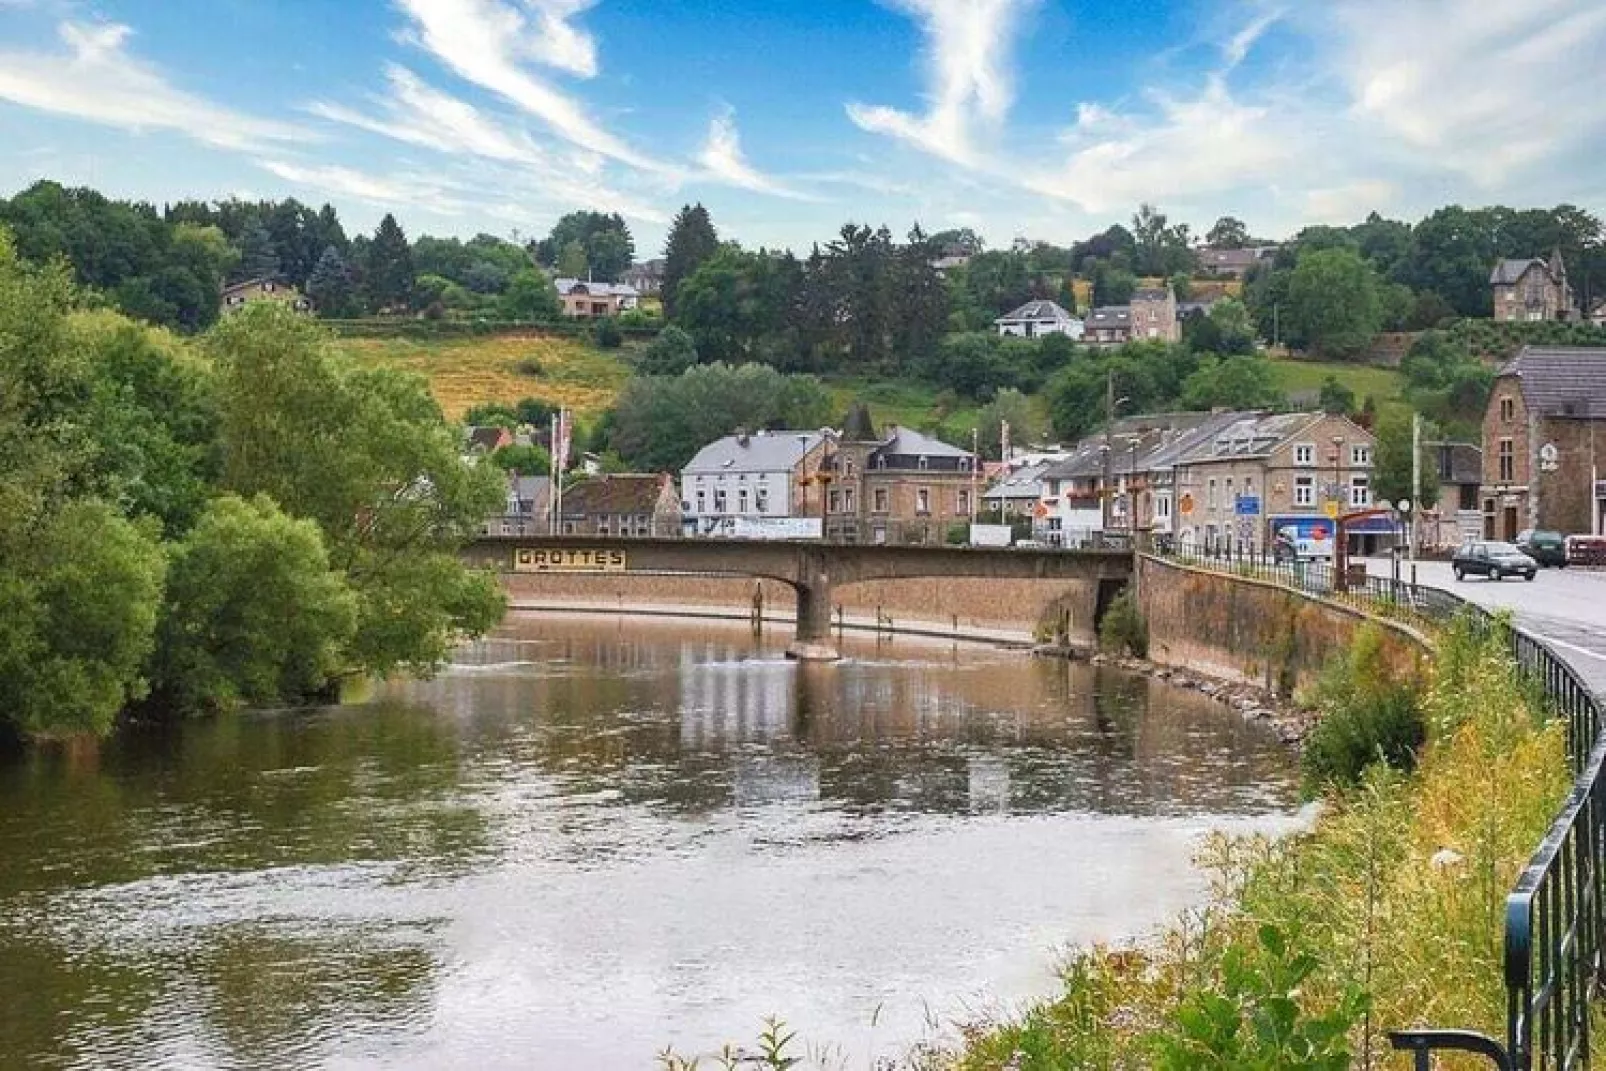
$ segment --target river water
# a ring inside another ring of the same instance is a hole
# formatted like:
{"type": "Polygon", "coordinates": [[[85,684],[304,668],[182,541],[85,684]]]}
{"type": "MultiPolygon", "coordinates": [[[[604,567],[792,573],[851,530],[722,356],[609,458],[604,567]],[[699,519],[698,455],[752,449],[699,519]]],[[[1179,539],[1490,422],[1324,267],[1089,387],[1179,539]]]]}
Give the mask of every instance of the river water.
{"type": "Polygon", "coordinates": [[[752,1037],[771,1013],[853,1069],[1054,989],[1054,964],[1068,945],[1144,934],[1202,894],[1189,858],[1207,829],[1282,829],[1295,802],[1291,758],[1267,733],[1194,694],[1110,671],[980,647],[850,638],[841,665],[798,667],[779,655],[787,637],[726,626],[573,616],[515,620],[432,681],[385,684],[369,702],[312,711],[258,712],[0,761],[0,1066],[96,1068],[651,1068],[664,1045],[688,1055],[752,1037]]]}

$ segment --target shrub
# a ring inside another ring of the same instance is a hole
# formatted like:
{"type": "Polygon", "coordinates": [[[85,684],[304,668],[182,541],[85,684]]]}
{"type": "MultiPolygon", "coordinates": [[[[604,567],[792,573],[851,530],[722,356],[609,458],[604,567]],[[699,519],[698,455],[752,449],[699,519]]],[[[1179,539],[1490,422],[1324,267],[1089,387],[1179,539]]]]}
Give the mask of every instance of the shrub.
{"type": "Polygon", "coordinates": [[[516,368],[519,374],[532,377],[539,377],[545,374],[545,367],[537,358],[527,357],[518,361],[516,368]]]}
{"type": "Polygon", "coordinates": [[[1419,694],[1411,683],[1398,680],[1383,656],[1381,628],[1373,623],[1362,627],[1348,652],[1331,659],[1316,687],[1314,700],[1323,717],[1307,741],[1302,757],[1302,770],[1308,790],[1315,791],[1330,785],[1351,786],[1358,783],[1365,768],[1379,760],[1396,769],[1410,769],[1425,738],[1425,723],[1419,694]]]}
{"type": "Polygon", "coordinates": [[[617,349],[623,344],[623,332],[619,324],[612,317],[605,317],[598,320],[594,329],[594,340],[599,347],[605,349],[617,349]]]}
{"type": "Polygon", "coordinates": [[[1139,658],[1147,658],[1149,642],[1147,622],[1142,614],[1133,591],[1128,589],[1115,599],[1108,608],[1099,627],[1100,646],[1106,651],[1129,654],[1139,658]]]}

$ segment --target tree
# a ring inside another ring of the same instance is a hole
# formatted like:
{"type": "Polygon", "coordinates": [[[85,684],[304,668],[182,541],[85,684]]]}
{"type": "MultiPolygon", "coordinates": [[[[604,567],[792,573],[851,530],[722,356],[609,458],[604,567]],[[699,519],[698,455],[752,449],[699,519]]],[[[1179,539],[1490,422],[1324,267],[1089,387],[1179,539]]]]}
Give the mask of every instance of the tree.
{"type": "Polygon", "coordinates": [[[1332,415],[1346,415],[1355,411],[1356,399],[1354,391],[1339,380],[1335,375],[1329,374],[1324,380],[1320,389],[1319,404],[1323,412],[1332,415]]]}
{"type": "Polygon", "coordinates": [[[634,257],[634,244],[628,227],[621,215],[586,211],[567,213],[555,223],[549,235],[536,245],[536,258],[542,265],[557,268],[559,276],[585,278],[588,271],[596,281],[615,282],[630,266],[634,257]],[[570,245],[577,245],[583,262],[575,272],[575,255],[570,245]]]}
{"type": "Polygon", "coordinates": [[[1419,465],[1420,482],[1413,493],[1411,485],[1412,465],[1412,415],[1406,408],[1391,406],[1384,410],[1375,422],[1374,432],[1376,439],[1374,458],[1373,485],[1374,494],[1380,503],[1393,504],[1402,499],[1409,499],[1415,508],[1431,508],[1437,499],[1438,485],[1436,467],[1424,453],[1419,465]]]}
{"type": "Polygon", "coordinates": [[[1359,356],[1369,347],[1380,329],[1382,312],[1376,277],[1369,265],[1352,249],[1338,248],[1303,254],[1289,281],[1287,308],[1283,310],[1289,338],[1324,356],[1347,358],[1359,356]]]}
{"type": "Polygon", "coordinates": [[[1217,352],[1228,355],[1253,353],[1255,344],[1255,328],[1246,306],[1235,298],[1222,298],[1212,305],[1207,316],[1216,332],[1217,342],[1217,352]]]}
{"type": "Polygon", "coordinates": [[[1031,399],[1014,388],[1005,388],[997,393],[992,401],[982,408],[977,415],[978,447],[983,458],[990,460],[1006,460],[1001,454],[1003,425],[1008,424],[1011,442],[1017,445],[1035,442],[1042,434],[1041,423],[1033,410],[1031,399]]]}
{"type": "Polygon", "coordinates": [[[551,455],[545,448],[532,445],[513,445],[501,448],[491,455],[491,463],[503,470],[525,476],[541,476],[549,474],[551,470],[551,455]]]}
{"type": "Polygon", "coordinates": [[[1097,307],[1116,306],[1128,304],[1137,286],[1136,276],[1130,271],[1113,267],[1100,261],[1094,268],[1092,279],[1093,289],[1093,305],[1097,307]]]}
{"type": "Polygon", "coordinates": [[[1236,409],[1256,409],[1273,407],[1284,401],[1269,361],[1262,357],[1248,356],[1234,356],[1207,360],[1183,383],[1181,399],[1186,408],[1196,410],[1219,408],[1236,409]]]}
{"type": "Polygon", "coordinates": [[[539,269],[529,267],[521,270],[512,276],[499,304],[499,313],[507,320],[554,321],[561,315],[562,307],[552,281],[539,269]]]}
{"type": "Polygon", "coordinates": [[[562,247],[556,263],[557,275],[562,278],[586,279],[590,274],[585,247],[577,238],[568,242],[562,247]]]}
{"type": "Polygon", "coordinates": [[[699,357],[694,341],[686,331],[672,323],[663,329],[642,351],[636,362],[638,374],[654,376],[677,376],[699,362],[699,357]]]}
{"type": "Polygon", "coordinates": [[[277,248],[266,227],[261,222],[253,223],[245,232],[241,244],[239,257],[230,282],[238,282],[261,279],[276,279],[280,276],[281,262],[277,248]]]}
{"type": "Polygon", "coordinates": [[[335,246],[331,243],[323,251],[307,283],[307,294],[319,316],[327,318],[345,318],[356,314],[356,294],[349,267],[335,246]]]}
{"type": "Polygon", "coordinates": [[[672,222],[666,243],[662,288],[661,293],[665,315],[669,319],[675,319],[677,308],[677,292],[681,282],[690,276],[719,249],[718,237],[708,212],[702,204],[684,205],[672,222]]]}
{"type": "Polygon", "coordinates": [[[1209,247],[1217,249],[1240,249],[1245,247],[1251,242],[1246,225],[1240,220],[1231,216],[1225,216],[1218,219],[1206,234],[1206,243],[1209,247]]]}
{"type": "Polygon", "coordinates": [[[618,349],[623,343],[623,333],[617,319],[611,316],[605,316],[596,321],[593,331],[593,336],[597,346],[602,349],[618,349]]]}
{"type": "Polygon", "coordinates": [[[1132,219],[1132,234],[1136,244],[1136,269],[1141,275],[1168,276],[1191,269],[1193,257],[1190,246],[1190,234],[1187,224],[1170,225],[1166,215],[1152,205],[1143,203],[1132,219]]]}
{"type": "Polygon", "coordinates": [[[240,704],[299,701],[322,691],[346,666],[347,649],[356,628],[356,600],[342,575],[331,568],[320,530],[313,521],[290,518],[264,495],[247,500],[228,494],[212,502],[188,536],[171,551],[165,607],[154,663],[154,695],[177,714],[240,704]]]}
{"type": "Polygon", "coordinates": [[[407,308],[410,302],[415,282],[415,273],[410,248],[404,233],[392,214],[387,213],[383,218],[366,252],[366,268],[364,280],[368,305],[374,313],[407,308]]]}

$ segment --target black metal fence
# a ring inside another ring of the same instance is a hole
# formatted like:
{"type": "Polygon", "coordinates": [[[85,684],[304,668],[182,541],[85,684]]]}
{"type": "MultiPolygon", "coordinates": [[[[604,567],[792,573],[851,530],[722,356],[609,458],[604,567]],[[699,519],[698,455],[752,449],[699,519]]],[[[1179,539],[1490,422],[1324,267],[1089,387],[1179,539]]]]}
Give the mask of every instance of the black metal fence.
{"type": "Polygon", "coordinates": [[[1390,1035],[1397,1049],[1413,1053],[1418,1071],[1429,1071],[1435,1051],[1474,1052],[1511,1071],[1571,1071],[1591,1066],[1591,1000],[1606,977],[1606,739],[1602,734],[1602,703],[1576,671],[1544,642],[1517,628],[1502,626],[1485,611],[1446,591],[1357,573],[1340,578],[1324,563],[1228,554],[1174,545],[1155,547],[1158,557],[1284,586],[1386,616],[1404,616],[1443,625],[1464,614],[1479,631],[1503,627],[1513,656],[1526,678],[1541,691],[1553,715],[1567,720],[1567,752],[1575,778],[1573,789],[1507,898],[1503,978],[1509,998],[1505,1044],[1468,1030],[1403,1030],[1390,1035]]]}

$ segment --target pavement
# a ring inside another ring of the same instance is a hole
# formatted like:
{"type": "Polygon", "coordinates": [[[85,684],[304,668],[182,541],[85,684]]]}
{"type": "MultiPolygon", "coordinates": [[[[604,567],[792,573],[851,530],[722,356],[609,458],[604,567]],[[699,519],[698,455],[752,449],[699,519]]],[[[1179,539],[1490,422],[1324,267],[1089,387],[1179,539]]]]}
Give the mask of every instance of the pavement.
{"type": "MultiPolygon", "coordinates": [[[[1448,562],[1417,562],[1416,583],[1441,588],[1488,609],[1511,608],[1517,625],[1549,643],[1557,654],[1569,661],[1596,693],[1606,694],[1606,572],[1574,568],[1541,570],[1533,582],[1514,579],[1495,581],[1475,577],[1457,582],[1448,562]]],[[[1394,566],[1388,559],[1366,559],[1370,574],[1390,578],[1394,566]]],[[[1410,563],[1401,562],[1399,579],[1411,581],[1410,563]]]]}

